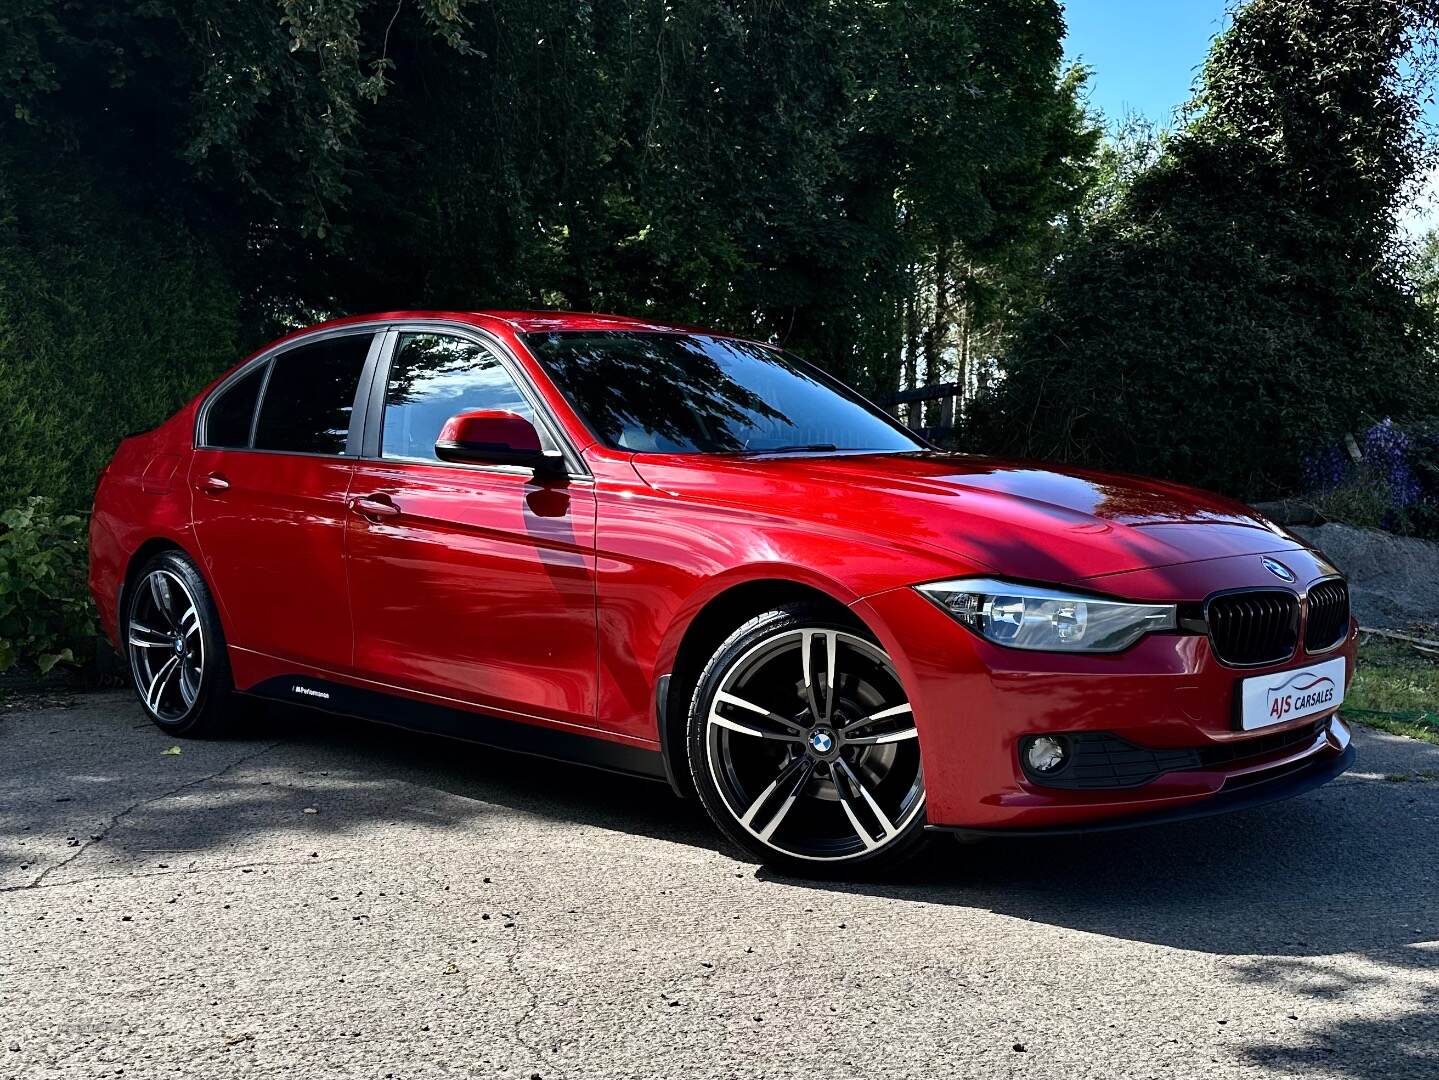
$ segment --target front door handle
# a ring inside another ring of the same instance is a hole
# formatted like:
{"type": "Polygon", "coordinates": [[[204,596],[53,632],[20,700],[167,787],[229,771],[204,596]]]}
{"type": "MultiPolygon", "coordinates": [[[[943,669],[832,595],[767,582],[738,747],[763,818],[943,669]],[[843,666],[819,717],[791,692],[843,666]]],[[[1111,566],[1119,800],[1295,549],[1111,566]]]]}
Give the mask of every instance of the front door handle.
{"type": "Polygon", "coordinates": [[[388,496],[381,494],[357,497],[351,500],[350,507],[357,514],[371,520],[376,520],[394,517],[400,513],[400,508],[392,502],[388,496]]]}
{"type": "Polygon", "coordinates": [[[203,493],[216,494],[229,490],[230,485],[227,479],[219,473],[211,473],[200,479],[195,486],[203,493]]]}

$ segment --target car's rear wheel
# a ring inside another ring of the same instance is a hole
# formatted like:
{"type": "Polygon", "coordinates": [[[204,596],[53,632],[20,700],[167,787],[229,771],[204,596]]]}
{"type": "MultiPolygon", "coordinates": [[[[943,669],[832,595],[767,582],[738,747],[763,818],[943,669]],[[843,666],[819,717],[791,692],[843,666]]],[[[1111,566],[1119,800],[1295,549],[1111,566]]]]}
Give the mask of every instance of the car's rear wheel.
{"type": "Polygon", "coordinates": [[[178,736],[207,737],[223,733],[229,725],[233,688],[218,615],[206,585],[195,566],[179,551],[165,551],[146,562],[127,589],[122,635],[136,692],[146,713],[159,727],[178,736]]]}
{"type": "Polygon", "coordinates": [[[694,784],[710,816],[728,836],[763,862],[800,874],[846,875],[888,867],[915,854],[924,839],[924,784],[914,720],[907,697],[889,657],[861,626],[840,621],[821,609],[798,605],[767,612],[742,625],[719,647],[699,679],[689,715],[689,763],[694,784]]]}

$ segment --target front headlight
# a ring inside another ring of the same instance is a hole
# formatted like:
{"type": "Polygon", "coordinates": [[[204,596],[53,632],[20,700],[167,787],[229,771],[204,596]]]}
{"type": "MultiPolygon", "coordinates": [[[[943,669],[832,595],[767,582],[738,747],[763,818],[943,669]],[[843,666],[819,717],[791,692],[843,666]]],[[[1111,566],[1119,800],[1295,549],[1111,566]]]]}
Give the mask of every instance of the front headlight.
{"type": "Polygon", "coordinates": [[[1177,605],[1168,604],[1136,604],[1044,587],[1011,583],[992,579],[958,579],[916,586],[918,590],[971,630],[995,643],[1019,649],[1071,652],[1116,652],[1127,648],[1146,633],[1177,629],[1177,605]]]}

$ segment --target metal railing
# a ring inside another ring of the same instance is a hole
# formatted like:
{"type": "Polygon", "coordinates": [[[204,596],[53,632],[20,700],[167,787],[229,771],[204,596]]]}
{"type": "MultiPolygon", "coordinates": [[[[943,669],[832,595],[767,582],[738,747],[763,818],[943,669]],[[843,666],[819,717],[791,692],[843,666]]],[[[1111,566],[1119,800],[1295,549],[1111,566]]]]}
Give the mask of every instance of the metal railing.
{"type": "Polygon", "coordinates": [[[955,434],[958,405],[964,390],[958,383],[941,383],[894,392],[880,399],[878,403],[917,434],[934,441],[942,441],[955,434]],[[924,423],[926,411],[925,404],[933,401],[941,401],[936,423],[924,423]]]}

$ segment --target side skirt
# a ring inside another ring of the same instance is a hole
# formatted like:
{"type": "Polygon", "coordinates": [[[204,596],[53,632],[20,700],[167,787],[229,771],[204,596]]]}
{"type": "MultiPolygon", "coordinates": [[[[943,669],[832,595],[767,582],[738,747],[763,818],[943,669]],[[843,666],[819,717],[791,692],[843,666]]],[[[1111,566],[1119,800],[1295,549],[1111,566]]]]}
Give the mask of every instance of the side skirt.
{"type": "Polygon", "coordinates": [[[513,752],[582,764],[618,773],[663,782],[668,778],[662,753],[585,735],[504,719],[304,675],[274,676],[242,692],[249,696],[425,733],[455,738],[513,752]]]}

